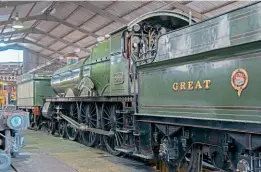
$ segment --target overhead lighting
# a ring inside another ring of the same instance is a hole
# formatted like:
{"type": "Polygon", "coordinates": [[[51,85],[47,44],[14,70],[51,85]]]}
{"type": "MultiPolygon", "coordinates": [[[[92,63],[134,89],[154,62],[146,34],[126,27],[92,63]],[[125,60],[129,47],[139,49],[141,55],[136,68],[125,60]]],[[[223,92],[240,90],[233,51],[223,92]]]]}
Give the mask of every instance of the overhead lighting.
{"type": "Polygon", "coordinates": [[[19,19],[18,12],[16,12],[15,20],[13,22],[12,27],[16,29],[20,29],[24,28],[23,24],[19,19]]]}
{"type": "Polygon", "coordinates": [[[63,56],[59,56],[60,61],[61,60],[65,58],[63,56]]]}
{"type": "Polygon", "coordinates": [[[103,37],[98,37],[97,40],[97,42],[101,42],[105,40],[105,38],[103,37]]]}
{"type": "Polygon", "coordinates": [[[106,34],[105,37],[107,39],[111,36],[108,34],[106,34]]]}
{"type": "Polygon", "coordinates": [[[76,53],[79,53],[81,51],[80,48],[78,48],[74,49],[75,54],[76,53]]]}

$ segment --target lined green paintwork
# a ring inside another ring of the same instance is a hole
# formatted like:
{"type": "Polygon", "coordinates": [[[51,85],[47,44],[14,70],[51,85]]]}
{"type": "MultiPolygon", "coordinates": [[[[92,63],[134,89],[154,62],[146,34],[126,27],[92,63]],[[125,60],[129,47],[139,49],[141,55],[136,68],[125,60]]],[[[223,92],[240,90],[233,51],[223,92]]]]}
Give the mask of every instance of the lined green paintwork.
{"type": "Polygon", "coordinates": [[[261,61],[261,48],[260,52],[251,54],[247,52],[245,55],[238,56],[230,55],[229,51],[234,51],[232,49],[225,53],[228,53],[225,59],[219,60],[221,56],[208,56],[213,60],[206,59],[202,62],[194,61],[196,62],[172,63],[174,65],[164,64],[157,68],[151,68],[140,70],[139,77],[141,81],[139,90],[140,100],[139,108],[141,113],[146,113],[158,115],[202,118],[207,118],[223,120],[236,120],[256,122],[261,122],[260,114],[260,110],[250,109],[253,107],[260,107],[261,97],[257,96],[261,94],[258,77],[261,61]],[[236,90],[231,85],[231,73],[238,68],[242,68],[248,71],[249,78],[249,82],[247,87],[243,91],[241,96],[239,97],[236,90]],[[176,91],[172,89],[173,82],[191,81],[198,81],[211,80],[210,90],[176,91]],[[236,107],[246,107],[246,109],[239,109],[236,107]],[[200,107],[200,109],[194,108],[196,107],[200,107]],[[230,106],[230,109],[225,109],[230,106]],[[188,108],[192,105],[191,109],[188,108]]]}
{"type": "Polygon", "coordinates": [[[90,73],[90,78],[94,84],[97,95],[102,95],[100,94],[106,95],[110,94],[108,86],[110,81],[110,54],[109,56],[110,42],[107,40],[105,40],[105,41],[99,44],[94,48],[92,53],[88,60],[87,59],[83,66],[89,66],[90,70],[85,71],[85,75],[88,73],[90,73]]]}
{"type": "Polygon", "coordinates": [[[81,73],[81,68],[85,60],[86,59],[83,59],[78,62],[79,63],[68,65],[54,72],[52,82],[52,86],[55,90],[57,93],[61,93],[66,92],[67,87],[68,88],[75,89],[78,85],[82,78],[81,73]],[[59,80],[59,82],[57,82],[55,81],[59,80]]]}
{"type": "Polygon", "coordinates": [[[46,80],[34,80],[34,94],[35,92],[34,101],[34,106],[42,106],[43,104],[44,97],[45,98],[50,97],[55,95],[55,93],[54,93],[52,88],[51,87],[50,83],[50,79],[46,80]]]}
{"type": "Polygon", "coordinates": [[[82,65],[85,61],[85,59],[81,59],[80,61],[79,59],[79,62],[74,64],[68,65],[67,65],[64,67],[59,69],[52,74],[54,75],[61,74],[68,71],[69,70],[73,70],[81,67],[82,65]]]}
{"type": "Polygon", "coordinates": [[[92,63],[98,62],[106,59],[107,56],[107,60],[109,58],[110,50],[110,41],[106,40],[100,43],[95,47],[93,48],[91,57],[92,59],[92,63]]]}
{"type": "MultiPolygon", "coordinates": [[[[70,65],[56,71],[53,76],[59,76],[63,74],[73,70],[77,68],[81,68],[81,72],[79,73],[79,77],[72,82],[71,80],[66,80],[62,82],[57,84],[53,84],[53,87],[60,92],[64,92],[66,88],[76,88],[79,84],[81,80],[87,77],[94,83],[95,90],[97,96],[106,95],[129,95],[129,75],[128,77],[129,71],[128,60],[123,58],[121,51],[121,47],[122,31],[111,36],[111,38],[100,43],[95,46],[90,56],[86,59],[80,61],[76,64],[70,65]],[[122,82],[115,83],[114,81],[115,75],[120,75],[118,74],[122,74],[122,82]]],[[[85,82],[86,86],[90,83],[85,82]]]]}
{"type": "Polygon", "coordinates": [[[120,32],[116,34],[111,37],[111,48],[110,53],[113,54],[117,53],[121,53],[122,49],[121,51],[121,46],[122,32],[120,32]]]}
{"type": "Polygon", "coordinates": [[[158,55],[153,63],[139,66],[138,68],[139,78],[139,113],[143,114],[162,115],[172,117],[207,119],[261,123],[261,101],[260,76],[261,72],[260,68],[261,60],[261,36],[260,32],[261,26],[260,17],[261,7],[259,3],[212,19],[163,36],[160,41],[166,40],[159,43],[158,55]],[[242,68],[248,72],[249,79],[247,87],[243,90],[240,98],[231,84],[231,75],[235,69],[242,68]],[[172,87],[174,82],[203,81],[204,80],[211,80],[211,84],[209,90],[203,90],[183,91],[174,91],[172,87]]]}
{"type": "Polygon", "coordinates": [[[123,58],[121,50],[121,47],[122,31],[111,38],[112,45],[111,50],[111,58],[110,67],[111,73],[110,78],[111,82],[111,86],[110,90],[112,95],[128,95],[129,93],[129,75],[128,77],[129,72],[129,68],[128,63],[129,65],[128,59],[123,58]],[[115,81],[116,77],[118,77],[118,81],[116,83],[115,81]]]}

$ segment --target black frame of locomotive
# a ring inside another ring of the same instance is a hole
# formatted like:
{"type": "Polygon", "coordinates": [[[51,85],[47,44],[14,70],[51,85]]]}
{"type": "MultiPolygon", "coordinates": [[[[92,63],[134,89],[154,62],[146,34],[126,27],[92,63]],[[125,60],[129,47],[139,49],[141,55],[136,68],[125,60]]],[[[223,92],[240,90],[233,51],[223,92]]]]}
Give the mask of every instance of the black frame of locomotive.
{"type": "Polygon", "coordinates": [[[53,134],[58,131],[61,137],[65,137],[66,131],[70,140],[77,140],[87,146],[94,146],[103,145],[107,148],[108,152],[114,155],[119,155],[123,153],[131,154],[138,157],[149,160],[154,159],[165,162],[171,172],[183,163],[185,154],[189,152],[190,158],[192,162],[186,168],[192,172],[202,167],[202,164],[196,163],[199,157],[211,163],[216,167],[228,171],[234,171],[237,169],[252,169],[259,170],[261,166],[260,156],[261,157],[260,149],[261,145],[261,128],[259,124],[252,124],[240,122],[231,122],[208,120],[181,118],[176,118],[155,116],[151,114],[139,114],[135,113],[135,102],[133,96],[103,96],[99,97],[78,97],[48,98],[44,101],[53,103],[55,111],[52,111],[52,119],[47,122],[48,131],[53,134]],[[83,105],[94,105],[96,110],[96,127],[85,128],[77,131],[75,135],[69,135],[66,129],[62,132],[60,127],[61,121],[66,121],[63,114],[70,114],[70,108],[73,104],[76,106],[77,112],[73,118],[81,124],[79,111],[82,111],[83,105]],[[111,110],[106,124],[102,118],[106,107],[114,107],[113,112],[111,110]],[[91,141],[84,138],[84,132],[96,133],[95,138],[91,141]],[[121,121],[115,121],[115,115],[120,115],[121,121]],[[110,136],[114,136],[114,143],[110,142],[110,136]],[[115,125],[115,122],[121,123],[120,128],[115,125]],[[203,152],[211,156],[207,157],[203,156],[203,152]],[[115,105],[120,105],[120,109],[116,109],[115,105]],[[105,124],[111,127],[106,129],[105,124]],[[192,151],[188,151],[192,148],[192,151]]]}

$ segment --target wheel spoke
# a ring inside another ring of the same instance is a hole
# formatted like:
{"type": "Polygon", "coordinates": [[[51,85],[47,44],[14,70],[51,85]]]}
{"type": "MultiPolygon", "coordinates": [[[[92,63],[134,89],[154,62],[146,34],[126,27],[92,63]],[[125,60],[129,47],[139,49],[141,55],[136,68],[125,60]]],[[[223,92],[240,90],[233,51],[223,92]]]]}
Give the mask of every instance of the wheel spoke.
{"type": "MultiPolygon", "coordinates": [[[[76,141],[79,131],[77,129],[70,124],[68,123],[69,124],[65,125],[67,135],[69,139],[74,141],[75,139],[76,141]]],[[[81,119],[78,119],[78,110],[77,106],[78,108],[77,104],[71,104],[70,107],[70,111],[69,113],[71,118],[75,120],[81,121],[81,119]]]]}
{"type": "MultiPolygon", "coordinates": [[[[94,104],[86,104],[82,105],[82,107],[83,110],[81,110],[82,122],[89,127],[96,128],[97,124],[97,117],[96,108],[94,104]]],[[[86,132],[81,132],[81,137],[83,144],[85,144],[87,146],[95,146],[97,142],[97,138],[98,138],[96,133],[85,131],[86,132]]]]}
{"type": "Polygon", "coordinates": [[[95,109],[96,108],[92,108],[92,112],[91,110],[90,114],[96,114],[95,109]]]}
{"type": "Polygon", "coordinates": [[[109,121],[110,119],[106,117],[102,117],[105,119],[109,121]]]}
{"type": "Polygon", "coordinates": [[[104,136],[103,139],[107,149],[111,154],[116,155],[120,155],[121,152],[115,150],[115,146],[121,146],[123,139],[121,135],[121,134],[116,131],[117,128],[122,128],[123,124],[123,117],[118,115],[116,112],[116,110],[120,110],[121,108],[121,106],[117,106],[108,104],[106,106],[105,104],[102,114],[102,129],[103,129],[107,131],[113,131],[115,134],[113,136],[107,137],[109,136],[104,136]]]}
{"type": "Polygon", "coordinates": [[[61,136],[62,138],[65,137],[65,128],[66,122],[62,120],[60,120],[58,125],[59,131],[60,138],[61,136]]]}

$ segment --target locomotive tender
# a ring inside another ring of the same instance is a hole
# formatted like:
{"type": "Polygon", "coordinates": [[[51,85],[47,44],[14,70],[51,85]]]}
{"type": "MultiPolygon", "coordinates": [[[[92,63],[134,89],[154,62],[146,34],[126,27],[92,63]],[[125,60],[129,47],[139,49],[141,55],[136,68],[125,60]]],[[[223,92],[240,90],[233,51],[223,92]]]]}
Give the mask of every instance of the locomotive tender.
{"type": "Polygon", "coordinates": [[[255,3],[230,12],[198,23],[183,14],[167,11],[157,11],[143,15],[127,25],[111,34],[109,38],[98,44],[93,50],[90,56],[76,64],[70,65],[56,71],[51,78],[51,85],[58,96],[46,98],[41,113],[48,122],[49,129],[51,133],[58,131],[61,136],[74,140],[78,139],[88,146],[94,146],[99,143],[104,144],[109,152],[114,155],[125,153],[147,159],[156,159],[164,161],[170,171],[176,171],[178,167],[188,166],[186,171],[193,172],[199,171],[202,167],[201,160],[210,162],[217,168],[227,171],[236,171],[259,172],[261,168],[261,130],[260,105],[261,101],[258,77],[260,73],[261,55],[261,22],[260,17],[261,3],[255,3]],[[186,159],[190,160],[188,165],[186,159]]]}

